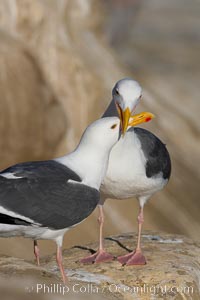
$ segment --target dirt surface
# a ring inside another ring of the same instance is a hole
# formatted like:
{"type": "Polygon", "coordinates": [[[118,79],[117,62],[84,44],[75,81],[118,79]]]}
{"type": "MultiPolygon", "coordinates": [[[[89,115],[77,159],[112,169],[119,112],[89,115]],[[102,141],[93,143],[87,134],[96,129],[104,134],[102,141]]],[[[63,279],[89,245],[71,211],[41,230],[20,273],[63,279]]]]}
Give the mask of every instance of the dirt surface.
{"type": "Polygon", "coordinates": [[[182,236],[178,235],[170,235],[153,232],[145,232],[142,237],[143,247],[143,251],[147,260],[147,264],[143,266],[122,266],[116,259],[117,256],[128,253],[136,242],[136,235],[132,233],[108,237],[105,242],[106,249],[115,256],[115,260],[105,263],[88,265],[84,265],[79,262],[80,259],[97,249],[97,243],[85,245],[79,245],[63,251],[64,266],[69,279],[67,285],[63,286],[60,280],[58,269],[55,262],[55,255],[42,258],[40,267],[35,266],[34,262],[28,262],[21,259],[0,256],[0,277],[2,282],[0,289],[9,294],[18,286],[17,291],[23,295],[34,296],[43,299],[43,297],[51,296],[57,299],[68,296],[72,297],[91,297],[91,299],[168,299],[187,299],[198,300],[200,296],[199,274],[200,264],[200,244],[182,236]],[[12,289],[8,290],[8,277],[10,282],[13,282],[12,289]]]}

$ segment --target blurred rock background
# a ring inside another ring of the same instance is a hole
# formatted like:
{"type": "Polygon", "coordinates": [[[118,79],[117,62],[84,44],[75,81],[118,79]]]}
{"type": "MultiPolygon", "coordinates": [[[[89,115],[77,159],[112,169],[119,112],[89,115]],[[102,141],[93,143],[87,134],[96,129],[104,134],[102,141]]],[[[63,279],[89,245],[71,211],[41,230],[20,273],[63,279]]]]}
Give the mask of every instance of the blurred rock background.
{"type": "MultiPolygon", "coordinates": [[[[199,98],[200,52],[200,2],[196,0],[171,0],[167,1],[151,0],[19,0],[0,0],[0,169],[21,161],[47,159],[59,156],[73,149],[77,143],[82,132],[89,123],[101,116],[111,98],[111,90],[115,82],[121,78],[131,76],[140,82],[144,90],[142,100],[136,111],[149,110],[158,117],[144,127],[155,133],[166,143],[172,157],[173,169],[171,180],[167,188],[155,195],[145,208],[145,223],[144,228],[167,232],[184,234],[195,239],[199,239],[200,221],[199,211],[200,207],[199,195],[200,191],[200,126],[199,122],[200,102],[199,98]]],[[[137,226],[136,218],[138,209],[137,201],[132,199],[124,201],[107,201],[105,206],[106,212],[105,235],[136,230],[137,226]]],[[[96,211],[86,221],[66,235],[64,247],[96,240],[98,232],[96,211]]],[[[17,239],[1,239],[0,253],[29,259],[33,257],[31,240],[17,239]]],[[[54,244],[47,241],[40,241],[41,255],[54,251],[54,244]]]]}

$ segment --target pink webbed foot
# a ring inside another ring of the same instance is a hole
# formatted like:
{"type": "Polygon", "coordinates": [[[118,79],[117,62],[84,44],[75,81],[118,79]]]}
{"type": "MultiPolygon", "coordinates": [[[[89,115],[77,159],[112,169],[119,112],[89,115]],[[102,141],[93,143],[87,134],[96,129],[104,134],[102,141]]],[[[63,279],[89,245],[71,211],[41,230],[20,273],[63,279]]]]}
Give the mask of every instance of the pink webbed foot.
{"type": "Polygon", "coordinates": [[[80,263],[89,264],[90,264],[94,263],[97,256],[97,252],[84,258],[80,260],[80,263]]]}
{"type": "Polygon", "coordinates": [[[100,251],[97,256],[95,260],[95,263],[99,263],[104,262],[112,261],[114,258],[112,255],[103,250],[104,251],[100,251]]]}
{"type": "Polygon", "coordinates": [[[98,251],[92,255],[91,255],[80,260],[81,263],[87,264],[96,263],[107,262],[112,260],[115,258],[112,255],[103,250],[99,251],[98,251]]]}
{"type": "Polygon", "coordinates": [[[131,266],[132,265],[144,265],[146,264],[146,260],[144,256],[141,251],[136,251],[132,252],[124,256],[122,256],[118,257],[118,261],[123,265],[131,266]]]}
{"type": "Polygon", "coordinates": [[[117,260],[123,265],[125,265],[128,260],[133,256],[133,252],[127,254],[126,255],[117,257],[117,260]]]}

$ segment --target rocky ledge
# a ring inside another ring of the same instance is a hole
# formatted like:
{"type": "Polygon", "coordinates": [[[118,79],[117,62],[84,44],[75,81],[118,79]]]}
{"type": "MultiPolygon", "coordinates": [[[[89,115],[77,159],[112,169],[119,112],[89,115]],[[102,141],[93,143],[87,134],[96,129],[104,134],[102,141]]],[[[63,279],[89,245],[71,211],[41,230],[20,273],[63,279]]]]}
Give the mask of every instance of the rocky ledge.
{"type": "MultiPolygon", "coordinates": [[[[64,298],[77,299],[81,298],[102,299],[176,299],[185,299],[200,300],[200,243],[179,235],[162,234],[153,232],[145,232],[143,235],[143,250],[147,259],[147,265],[143,266],[121,266],[117,260],[105,263],[89,265],[80,264],[79,260],[90,253],[94,252],[97,248],[97,243],[90,244],[85,246],[77,245],[72,248],[63,251],[64,265],[69,278],[69,283],[64,287],[61,282],[54,255],[42,258],[41,263],[41,267],[37,267],[34,262],[28,262],[21,259],[4,256],[0,257],[0,273],[1,285],[0,283],[1,294],[5,294],[4,299],[12,293],[15,293],[15,300],[19,294],[19,300],[28,295],[31,299],[60,299],[64,298]]],[[[106,249],[116,257],[128,253],[136,242],[136,234],[130,233],[106,238],[105,243],[106,249]]]]}

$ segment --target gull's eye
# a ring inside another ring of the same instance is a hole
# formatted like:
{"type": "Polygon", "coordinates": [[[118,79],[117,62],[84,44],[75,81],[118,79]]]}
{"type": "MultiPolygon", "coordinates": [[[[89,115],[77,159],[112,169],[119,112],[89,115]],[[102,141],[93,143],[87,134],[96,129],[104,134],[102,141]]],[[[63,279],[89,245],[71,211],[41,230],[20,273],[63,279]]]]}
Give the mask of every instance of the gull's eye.
{"type": "Polygon", "coordinates": [[[117,88],[115,91],[118,96],[119,94],[119,92],[117,88]]]}
{"type": "Polygon", "coordinates": [[[140,95],[139,99],[143,98],[142,97],[142,95],[140,95]]]}
{"type": "Polygon", "coordinates": [[[109,128],[114,129],[115,129],[117,125],[118,124],[114,124],[109,128]]]}

